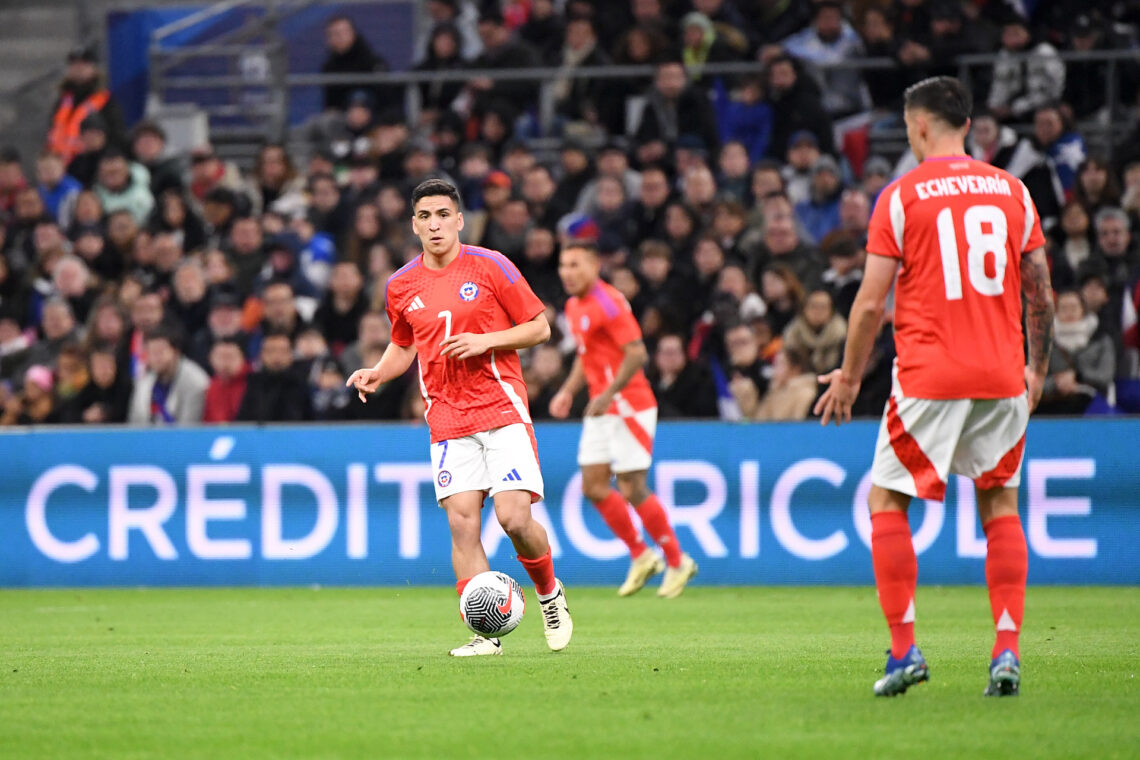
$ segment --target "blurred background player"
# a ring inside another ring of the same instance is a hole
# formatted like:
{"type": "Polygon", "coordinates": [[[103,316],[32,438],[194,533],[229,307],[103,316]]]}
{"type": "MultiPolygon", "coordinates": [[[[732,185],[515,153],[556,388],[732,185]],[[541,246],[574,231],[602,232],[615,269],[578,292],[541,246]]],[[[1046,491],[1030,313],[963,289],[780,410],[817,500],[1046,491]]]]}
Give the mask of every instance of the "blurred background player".
{"type": "MultiPolygon", "coordinates": [[[[486,496],[493,498],[496,515],[538,591],[546,640],[551,650],[560,651],[569,644],[573,628],[562,585],[555,576],[547,532],[531,515],[531,504],[543,497],[543,483],[517,350],[545,342],[551,334],[543,306],[517,268],[501,253],[459,243],[463,221],[457,189],[445,181],[430,179],[418,185],[412,193],[413,227],[423,246],[423,252],[387,278],[386,307],[392,327],[390,344],[374,367],[356,370],[345,383],[357,389],[362,401],[383,384],[402,376],[418,356],[420,384],[430,431],[436,498],[447,513],[452,540],[452,559],[460,595],[472,576],[490,569],[481,541],[481,510],[486,496]]],[[[500,640],[474,635],[469,642],[450,651],[453,656],[500,655],[500,640]]]]}
{"type": "Polygon", "coordinates": [[[633,560],[626,579],[618,594],[626,597],[640,590],[651,576],[666,570],[657,596],[668,598],[678,597],[698,569],[690,555],[683,553],[667,515],[657,497],[646,487],[657,419],[657,402],[642,369],[648,355],[638,324],[625,297],[618,290],[600,279],[600,261],[595,247],[573,242],[561,252],[559,271],[565,290],[570,294],[565,313],[577,345],[577,356],[566,380],[549,404],[552,417],[565,418],[569,413],[575,395],[586,382],[591,399],[586,409],[578,455],[584,495],[592,502],[614,534],[626,544],[633,560]],[[665,554],[665,562],[645,544],[629,513],[629,504],[633,504],[644,526],[665,554]],[[610,485],[616,472],[618,492],[610,485]]]}
{"type": "Polygon", "coordinates": [[[987,540],[986,577],[996,632],[986,696],[1017,695],[1020,681],[1018,638],[1022,624],[1028,552],[1016,504],[1028,417],[1040,398],[1048,367],[1054,312],[1043,236],[1035,206],[1025,185],[1007,172],[966,156],[964,144],[972,105],[970,95],[955,78],[935,76],[907,89],[904,113],[909,143],[920,165],[883,189],[869,225],[866,272],[852,308],[843,367],[819,378],[829,386],[815,406],[823,424],[847,422],[896,272],[895,313],[897,355],[893,385],[876,446],[869,499],[872,524],[872,557],[879,600],[892,635],[884,677],[873,685],[876,696],[894,696],[930,676],[914,636],[917,563],[906,511],[912,497],[943,501],[949,472],[974,479],[977,505],[987,540]],[[1027,303],[1025,336],[1022,329],[1022,295],[1027,303]],[[1028,343],[1028,367],[1022,349],[1028,343]]]}

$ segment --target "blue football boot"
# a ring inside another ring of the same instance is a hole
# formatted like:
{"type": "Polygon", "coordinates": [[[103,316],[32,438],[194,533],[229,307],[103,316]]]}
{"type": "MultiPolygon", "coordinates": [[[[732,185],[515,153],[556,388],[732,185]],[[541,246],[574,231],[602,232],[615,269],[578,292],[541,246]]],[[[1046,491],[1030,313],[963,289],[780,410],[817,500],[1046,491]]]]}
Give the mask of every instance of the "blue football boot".
{"type": "Polygon", "coordinates": [[[889,649],[884,677],[876,681],[873,688],[875,696],[894,696],[903,694],[910,686],[929,680],[929,668],[921,652],[916,645],[912,645],[905,655],[900,659],[895,659],[889,649]]]}
{"type": "Polygon", "coordinates": [[[989,683],[984,692],[984,696],[1015,696],[1019,695],[1020,671],[1019,659],[1010,649],[1006,649],[992,660],[989,672],[990,676],[989,683]]]}

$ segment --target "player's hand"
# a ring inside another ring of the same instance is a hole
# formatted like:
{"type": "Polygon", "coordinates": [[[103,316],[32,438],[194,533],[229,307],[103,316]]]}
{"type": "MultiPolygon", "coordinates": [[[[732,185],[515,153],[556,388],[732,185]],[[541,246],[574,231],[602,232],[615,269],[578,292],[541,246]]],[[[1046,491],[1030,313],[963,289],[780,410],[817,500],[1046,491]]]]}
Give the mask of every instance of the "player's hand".
{"type": "Polygon", "coordinates": [[[569,393],[563,390],[559,390],[551,399],[549,406],[549,411],[552,417],[559,419],[565,419],[569,415],[573,402],[573,396],[569,393]]]}
{"type": "Polygon", "coordinates": [[[450,337],[441,343],[441,355],[447,358],[452,358],[462,360],[481,355],[491,348],[490,344],[485,335],[469,333],[461,333],[450,337]]]}
{"type": "Polygon", "coordinates": [[[815,414],[821,416],[821,425],[826,426],[833,418],[837,426],[852,420],[852,407],[858,394],[860,383],[852,383],[844,377],[841,369],[837,369],[825,375],[821,375],[817,377],[818,382],[828,386],[825,392],[816,403],[813,410],[815,414]]]}
{"type": "Polygon", "coordinates": [[[591,417],[604,415],[608,410],[613,402],[613,395],[605,392],[597,397],[590,400],[585,410],[585,415],[591,417]]]}
{"type": "Polygon", "coordinates": [[[380,374],[375,368],[363,368],[355,370],[345,383],[346,387],[354,387],[358,392],[358,396],[363,403],[367,403],[367,395],[376,391],[380,385],[380,374]]]}
{"type": "Polygon", "coordinates": [[[1035,410],[1041,398],[1046,375],[1034,371],[1030,368],[1026,366],[1025,375],[1028,397],[1028,404],[1030,415],[1035,410]]]}

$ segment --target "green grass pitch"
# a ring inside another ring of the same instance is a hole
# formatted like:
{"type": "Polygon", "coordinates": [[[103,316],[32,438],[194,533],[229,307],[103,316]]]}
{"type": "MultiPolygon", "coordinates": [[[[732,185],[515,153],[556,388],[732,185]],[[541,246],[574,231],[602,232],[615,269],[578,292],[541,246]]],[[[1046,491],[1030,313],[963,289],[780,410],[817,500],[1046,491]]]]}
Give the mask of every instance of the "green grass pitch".
{"type": "Polygon", "coordinates": [[[933,678],[898,699],[873,699],[870,685],[881,673],[888,638],[871,588],[703,588],[696,584],[679,600],[659,601],[649,589],[633,599],[618,599],[612,589],[567,589],[577,629],[571,647],[557,655],[546,649],[534,600],[521,627],[505,639],[503,658],[452,659],[445,652],[466,638],[452,590],[442,588],[0,591],[0,758],[596,758],[989,757],[1000,758],[1138,758],[1140,748],[1140,588],[1030,588],[1022,644],[1024,685],[1019,699],[982,699],[992,634],[985,588],[919,588],[918,632],[933,678]]]}

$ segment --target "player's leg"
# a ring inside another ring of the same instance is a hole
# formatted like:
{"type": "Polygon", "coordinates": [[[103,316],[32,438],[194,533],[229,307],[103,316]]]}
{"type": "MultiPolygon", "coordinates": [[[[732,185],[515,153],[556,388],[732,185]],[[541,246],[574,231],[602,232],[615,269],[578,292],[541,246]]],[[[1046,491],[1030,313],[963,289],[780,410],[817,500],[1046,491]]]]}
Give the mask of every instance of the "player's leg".
{"type": "Polygon", "coordinates": [[[637,527],[632,520],[626,498],[612,487],[613,474],[609,463],[581,465],[583,495],[595,506],[609,528],[628,548],[631,558],[635,559],[648,550],[637,527]]]}
{"type": "Polygon", "coordinates": [[[492,484],[490,492],[494,500],[497,519],[514,546],[519,560],[534,583],[543,614],[544,634],[551,649],[558,652],[569,644],[573,629],[562,583],[556,578],[546,530],[532,515],[531,504],[542,498],[544,486],[538,464],[537,447],[532,428],[527,425],[515,424],[484,433],[486,462],[492,484]]]}
{"type": "Polygon", "coordinates": [[[1019,694],[1020,670],[1018,638],[1022,624],[1027,570],[1027,546],[1017,507],[1017,498],[1028,417],[1028,399],[1024,396],[1002,399],[974,401],[952,463],[952,471],[973,477],[979,514],[987,540],[986,577],[996,635],[985,696],[1013,696],[1019,694]]]}
{"type": "Polygon", "coordinates": [[[617,477],[618,487],[623,496],[633,505],[644,526],[664,553],[667,567],[657,596],[664,598],[674,598],[680,595],[689,581],[697,573],[697,566],[693,558],[684,553],[670,522],[667,513],[656,496],[648,487],[648,469],[624,470],[631,465],[628,451],[623,457],[617,477]]]}

